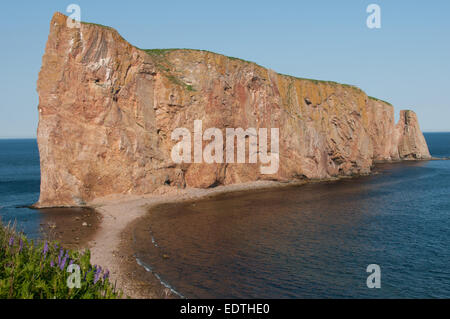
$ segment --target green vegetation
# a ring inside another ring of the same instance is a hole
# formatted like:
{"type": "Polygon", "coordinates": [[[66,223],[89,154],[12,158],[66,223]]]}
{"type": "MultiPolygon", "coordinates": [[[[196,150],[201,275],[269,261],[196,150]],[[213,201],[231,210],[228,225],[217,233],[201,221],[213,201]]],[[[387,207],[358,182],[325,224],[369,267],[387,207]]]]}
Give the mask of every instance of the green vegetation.
{"type": "Polygon", "coordinates": [[[170,71],[173,66],[167,58],[167,54],[172,51],[174,50],[172,49],[152,49],[150,50],[142,49],[138,49],[143,51],[150,55],[156,63],[157,68],[161,71],[166,72],[170,72],[170,71]]]}
{"type": "Polygon", "coordinates": [[[252,64],[262,67],[254,62],[234,57],[228,56],[210,51],[206,50],[199,49],[179,48],[171,48],[169,49],[139,49],[149,53],[147,54],[162,56],[166,55],[168,53],[176,51],[186,51],[203,52],[222,56],[227,58],[231,60],[234,60],[252,64]]]}
{"type": "Polygon", "coordinates": [[[144,51],[148,54],[154,56],[161,57],[165,57],[166,54],[173,51],[174,51],[179,49],[139,49],[143,51],[144,51]]]}
{"type": "Polygon", "coordinates": [[[279,73],[279,75],[287,77],[293,79],[301,80],[305,81],[309,81],[317,85],[319,84],[323,84],[337,86],[341,86],[359,91],[360,92],[364,92],[358,87],[353,85],[340,83],[333,81],[320,80],[314,79],[297,77],[289,75],[279,73]]]}
{"type": "Polygon", "coordinates": [[[81,21],[81,24],[90,25],[96,26],[104,28],[118,32],[115,29],[109,26],[104,25],[95,23],[81,21]]]}
{"type": "Polygon", "coordinates": [[[143,49],[137,48],[143,51],[150,55],[154,60],[156,64],[157,69],[164,75],[173,83],[180,86],[189,91],[194,92],[195,90],[193,86],[185,83],[181,80],[171,71],[174,67],[167,58],[167,54],[171,52],[180,49],[143,49]]]}
{"type": "MultiPolygon", "coordinates": [[[[234,61],[238,61],[246,63],[252,64],[258,67],[264,68],[264,67],[254,62],[234,57],[228,56],[222,54],[216,53],[206,50],[193,49],[181,48],[159,49],[143,49],[137,48],[143,51],[150,55],[159,61],[165,61],[166,65],[170,63],[167,58],[167,54],[177,51],[185,51],[204,52],[219,55],[227,58],[234,61]]],[[[338,85],[354,89],[359,91],[363,91],[361,89],[353,85],[345,84],[337,83],[339,82],[321,80],[305,78],[297,77],[289,75],[279,73],[279,75],[295,79],[314,82],[312,83],[317,84],[321,84],[319,83],[330,85],[338,85]]]]}
{"type": "Polygon", "coordinates": [[[185,88],[186,90],[191,91],[195,91],[191,85],[188,85],[182,81],[177,77],[172,74],[166,74],[166,76],[173,84],[181,86],[185,88]]]}
{"type": "Polygon", "coordinates": [[[82,24],[88,25],[92,25],[104,28],[115,31],[115,29],[111,27],[95,23],[85,22],[81,21],[82,24]]]}
{"type": "MultiPolygon", "coordinates": [[[[245,63],[252,64],[256,66],[264,68],[260,65],[259,65],[256,63],[252,61],[250,61],[243,59],[235,57],[234,57],[223,55],[225,57],[231,60],[243,62],[245,63]]],[[[210,53],[216,54],[218,53],[211,52],[210,53]]],[[[208,50],[207,52],[209,52],[208,50]]]]}
{"type": "Polygon", "coordinates": [[[373,100],[385,103],[391,106],[392,106],[392,104],[386,101],[370,96],[368,96],[368,98],[373,100]]]}
{"type": "Polygon", "coordinates": [[[36,243],[28,239],[22,234],[15,231],[14,227],[5,226],[0,223],[0,299],[114,299],[122,296],[109,281],[109,271],[90,264],[90,253],[87,249],[84,253],[64,250],[57,242],[36,243]],[[80,272],[80,288],[69,288],[67,283],[70,275],[73,279],[74,274],[68,272],[68,266],[73,264],[79,266],[80,272]]]}
{"type": "Polygon", "coordinates": [[[297,77],[285,74],[279,73],[279,75],[294,79],[308,81],[315,83],[313,84],[318,84],[322,83],[323,84],[336,85],[340,85],[340,83],[332,81],[328,81],[322,80],[313,79],[297,77]]]}
{"type": "MultiPolygon", "coordinates": [[[[150,55],[155,59],[158,69],[171,80],[174,84],[182,86],[189,91],[196,91],[191,85],[188,85],[183,82],[170,71],[173,70],[172,66],[167,58],[167,54],[176,51],[187,51],[204,52],[223,56],[229,59],[234,61],[238,61],[254,65],[258,67],[264,68],[264,67],[254,62],[213,52],[211,51],[198,49],[180,48],[156,49],[143,49],[136,47],[136,48],[145,52],[150,55]]],[[[360,92],[364,92],[356,86],[348,84],[344,84],[333,81],[320,80],[314,79],[304,78],[278,73],[280,75],[299,80],[310,81],[315,84],[338,85],[356,90],[360,92]]],[[[108,26],[92,23],[83,22],[81,23],[94,25],[114,30],[114,29],[108,26]]],[[[389,105],[393,105],[388,102],[369,96],[370,99],[383,102],[389,105]]]]}

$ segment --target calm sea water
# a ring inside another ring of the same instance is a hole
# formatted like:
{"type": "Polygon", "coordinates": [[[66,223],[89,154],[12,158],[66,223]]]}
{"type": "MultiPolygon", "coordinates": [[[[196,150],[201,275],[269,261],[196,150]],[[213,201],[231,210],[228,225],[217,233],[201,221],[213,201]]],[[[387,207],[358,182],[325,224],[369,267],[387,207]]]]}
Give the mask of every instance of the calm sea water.
{"type": "MultiPolygon", "coordinates": [[[[379,165],[377,175],[330,183],[325,183],[275,190],[223,195],[215,198],[191,203],[164,205],[145,217],[135,230],[136,250],[140,261],[149,267],[167,284],[186,297],[207,297],[313,298],[400,297],[411,298],[450,297],[450,160],[379,165]],[[381,289],[368,289],[366,285],[366,266],[377,263],[381,268],[381,289]]],[[[0,140],[0,216],[4,222],[16,219],[18,227],[34,238],[40,237],[40,225],[45,218],[41,212],[24,207],[38,201],[40,179],[38,150],[35,140],[0,140]]],[[[450,133],[434,133],[425,135],[432,154],[437,157],[450,156],[450,133]]]]}
{"type": "Polygon", "coordinates": [[[40,173],[39,154],[36,139],[14,139],[0,140],[0,217],[3,223],[13,222],[17,222],[17,228],[24,231],[31,238],[38,238],[40,235],[40,224],[43,222],[42,215],[37,211],[25,207],[35,203],[39,199],[40,183],[40,173]]]}
{"type": "MultiPolygon", "coordinates": [[[[329,183],[313,184],[282,189],[223,195],[210,199],[193,202],[160,206],[139,222],[135,232],[135,247],[139,262],[151,270],[166,284],[187,298],[398,298],[450,298],[450,161],[429,161],[379,165],[377,175],[329,183]],[[368,289],[366,283],[368,274],[365,270],[370,263],[381,267],[381,289],[368,289]]],[[[430,150],[434,156],[450,156],[450,134],[426,134],[430,150]]]]}

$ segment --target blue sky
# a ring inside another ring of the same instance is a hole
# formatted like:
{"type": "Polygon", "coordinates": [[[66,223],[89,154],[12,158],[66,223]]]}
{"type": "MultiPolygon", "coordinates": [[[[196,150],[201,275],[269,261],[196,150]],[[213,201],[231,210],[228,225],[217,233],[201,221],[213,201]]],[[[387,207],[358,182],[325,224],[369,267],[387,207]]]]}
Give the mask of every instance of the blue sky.
{"type": "Polygon", "coordinates": [[[81,7],[82,20],[115,27],[131,43],[142,48],[189,48],[204,49],[249,60],[282,73],[303,77],[334,81],[356,85],[370,95],[391,102],[398,111],[409,107],[418,113],[423,131],[450,131],[450,1],[372,0],[262,1],[213,1],[132,1],[16,1],[2,2],[0,13],[0,34],[2,45],[0,52],[0,137],[35,137],[38,120],[36,82],[48,34],[50,19],[55,11],[65,12],[68,5],[74,3],[81,7]],[[373,2],[381,6],[382,29],[368,29],[366,25],[366,7],[373,2]]]}

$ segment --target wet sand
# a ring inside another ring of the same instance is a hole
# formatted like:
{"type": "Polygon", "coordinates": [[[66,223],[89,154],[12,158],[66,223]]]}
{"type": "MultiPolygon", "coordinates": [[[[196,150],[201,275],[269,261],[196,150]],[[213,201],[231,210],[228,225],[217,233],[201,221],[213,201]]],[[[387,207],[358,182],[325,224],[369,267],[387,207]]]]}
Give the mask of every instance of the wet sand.
{"type": "Polygon", "coordinates": [[[56,240],[68,249],[81,250],[85,248],[89,248],[89,243],[94,237],[101,223],[102,215],[93,209],[87,208],[48,208],[46,209],[39,209],[39,212],[42,216],[43,220],[40,225],[40,230],[43,238],[51,241],[56,240]]]}
{"type": "MultiPolygon", "coordinates": [[[[167,288],[150,272],[143,267],[137,264],[133,249],[133,223],[139,222],[139,218],[144,216],[157,205],[206,198],[225,193],[234,192],[249,191],[257,189],[274,188],[305,184],[306,180],[292,183],[283,183],[268,181],[259,181],[237,185],[221,186],[209,189],[174,189],[170,187],[163,187],[155,194],[138,196],[134,195],[114,195],[98,199],[88,204],[102,215],[102,220],[93,238],[88,244],[91,250],[92,262],[110,270],[112,282],[116,282],[118,288],[122,290],[126,296],[133,298],[179,298],[179,296],[173,293],[167,288]]],[[[310,183],[315,181],[307,181],[310,183]]]]}

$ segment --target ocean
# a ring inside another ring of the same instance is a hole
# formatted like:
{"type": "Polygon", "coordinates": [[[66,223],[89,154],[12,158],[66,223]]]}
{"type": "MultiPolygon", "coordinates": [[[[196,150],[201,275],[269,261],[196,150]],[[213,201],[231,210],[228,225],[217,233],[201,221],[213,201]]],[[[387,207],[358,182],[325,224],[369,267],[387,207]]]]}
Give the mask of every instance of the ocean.
{"type": "Polygon", "coordinates": [[[41,236],[40,225],[43,223],[42,216],[39,211],[26,208],[38,201],[40,189],[40,172],[39,153],[36,139],[0,139],[0,217],[3,224],[12,223],[16,223],[18,229],[25,232],[31,238],[36,239],[41,236]]]}
{"type": "MultiPolygon", "coordinates": [[[[302,186],[228,194],[193,202],[161,205],[155,208],[139,223],[134,232],[136,254],[139,262],[146,266],[167,285],[187,298],[450,298],[450,161],[425,161],[377,165],[373,175],[332,182],[308,184],[302,186]],[[369,274],[366,269],[369,264],[379,265],[381,288],[368,289],[366,282],[369,274]]],[[[0,215],[3,222],[16,221],[17,227],[33,238],[40,238],[43,213],[26,207],[38,200],[40,176],[36,140],[0,140],[0,215]]],[[[450,133],[427,133],[425,136],[433,157],[450,157],[450,133]]]]}

